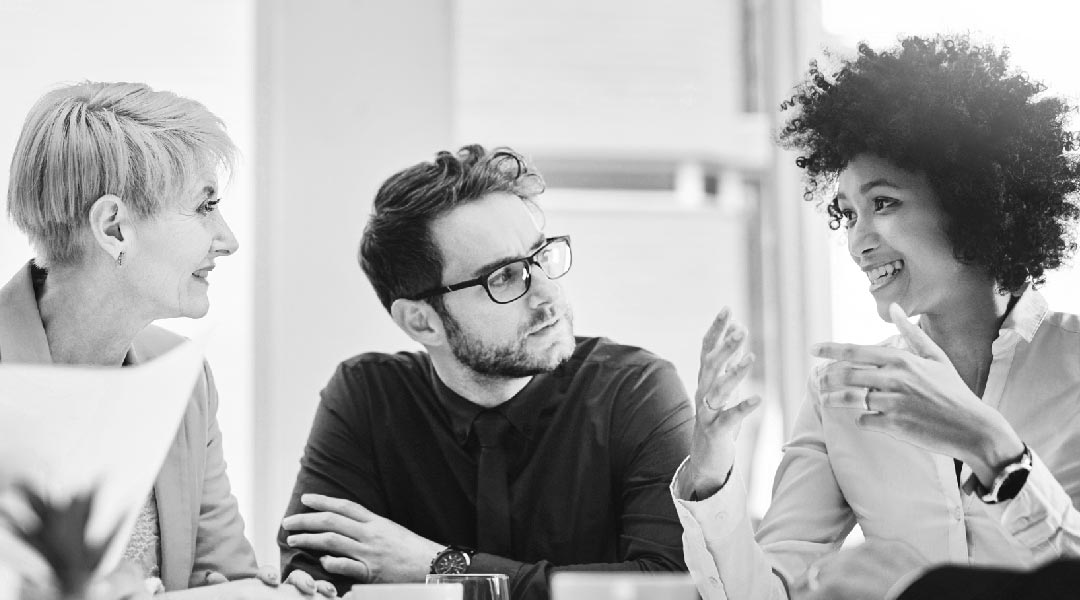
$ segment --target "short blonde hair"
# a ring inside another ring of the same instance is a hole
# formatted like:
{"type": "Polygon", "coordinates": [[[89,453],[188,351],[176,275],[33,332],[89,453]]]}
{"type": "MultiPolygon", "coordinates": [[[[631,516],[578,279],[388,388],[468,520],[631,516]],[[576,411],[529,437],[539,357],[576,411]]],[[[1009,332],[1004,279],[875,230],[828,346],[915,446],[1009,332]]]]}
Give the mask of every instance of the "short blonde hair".
{"type": "Polygon", "coordinates": [[[42,265],[75,264],[83,257],[79,234],[88,224],[89,209],[97,199],[109,193],[121,197],[140,219],[153,216],[164,206],[163,200],[185,188],[207,168],[232,170],[237,151],[221,120],[200,103],[166,91],[155,91],[145,84],[85,82],[48,92],[32,108],[24,124],[11,163],[7,211],[13,222],[30,238],[42,265]]]}

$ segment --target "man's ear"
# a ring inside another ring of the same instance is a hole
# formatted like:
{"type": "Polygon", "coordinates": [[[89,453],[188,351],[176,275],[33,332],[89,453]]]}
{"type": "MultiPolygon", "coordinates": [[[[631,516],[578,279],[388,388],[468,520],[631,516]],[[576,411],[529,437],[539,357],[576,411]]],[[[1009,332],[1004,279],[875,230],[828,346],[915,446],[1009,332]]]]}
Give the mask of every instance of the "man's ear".
{"type": "Polygon", "coordinates": [[[108,194],[99,198],[94,202],[89,211],[89,228],[94,241],[114,260],[126,249],[128,242],[125,235],[131,233],[131,216],[127,206],[118,196],[108,194]]]}
{"type": "Polygon", "coordinates": [[[445,342],[445,332],[442,320],[431,305],[424,301],[399,298],[394,301],[390,308],[390,313],[394,323],[412,339],[425,346],[438,346],[445,342]]]}

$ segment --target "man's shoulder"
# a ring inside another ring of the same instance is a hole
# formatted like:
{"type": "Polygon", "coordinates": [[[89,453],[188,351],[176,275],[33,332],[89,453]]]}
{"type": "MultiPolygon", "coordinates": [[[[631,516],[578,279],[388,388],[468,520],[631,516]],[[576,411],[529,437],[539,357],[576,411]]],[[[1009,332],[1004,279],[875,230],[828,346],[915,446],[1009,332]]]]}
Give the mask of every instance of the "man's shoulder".
{"type": "Polygon", "coordinates": [[[377,378],[381,379],[406,377],[411,378],[427,374],[431,366],[430,358],[426,352],[418,351],[403,351],[395,353],[367,352],[353,356],[339,363],[336,375],[352,379],[361,378],[377,378]]]}
{"type": "Polygon", "coordinates": [[[608,369],[636,369],[646,367],[670,367],[671,363],[648,350],[637,346],[619,343],[605,337],[577,337],[575,351],[572,358],[583,366],[588,365],[596,365],[608,369]]]}

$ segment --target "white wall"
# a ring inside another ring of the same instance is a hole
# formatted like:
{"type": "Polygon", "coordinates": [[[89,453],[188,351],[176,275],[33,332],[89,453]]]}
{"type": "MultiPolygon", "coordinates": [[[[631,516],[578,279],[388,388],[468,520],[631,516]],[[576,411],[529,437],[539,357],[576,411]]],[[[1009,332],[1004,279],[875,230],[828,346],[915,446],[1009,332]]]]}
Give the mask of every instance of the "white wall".
{"type": "Polygon", "coordinates": [[[333,0],[306,3],[270,0],[257,4],[258,58],[257,73],[258,144],[260,149],[256,329],[256,477],[259,502],[255,508],[253,541],[261,557],[278,556],[273,540],[293,486],[303,445],[322,389],[339,361],[364,351],[393,351],[413,347],[380,305],[356,262],[357,245],[378,185],[393,172],[430,157],[450,144],[452,123],[450,3],[439,0],[376,3],[333,0]]]}
{"type": "MultiPolygon", "coordinates": [[[[217,325],[208,352],[221,397],[220,419],[230,476],[244,516],[252,515],[253,460],[252,447],[252,273],[254,261],[253,216],[255,211],[253,191],[255,153],[253,141],[254,5],[252,0],[177,0],[150,2],[135,0],[95,0],[91,2],[6,0],[0,1],[0,135],[0,189],[6,193],[10,160],[24,117],[39,96],[58,85],[85,80],[144,82],[197,100],[222,117],[243,154],[237,173],[224,192],[223,211],[240,242],[240,253],[220,262],[212,278],[210,316],[217,325]]],[[[32,255],[25,239],[6,219],[0,219],[0,276],[4,282],[32,255]]],[[[186,332],[194,323],[176,320],[164,325],[186,332]]]]}

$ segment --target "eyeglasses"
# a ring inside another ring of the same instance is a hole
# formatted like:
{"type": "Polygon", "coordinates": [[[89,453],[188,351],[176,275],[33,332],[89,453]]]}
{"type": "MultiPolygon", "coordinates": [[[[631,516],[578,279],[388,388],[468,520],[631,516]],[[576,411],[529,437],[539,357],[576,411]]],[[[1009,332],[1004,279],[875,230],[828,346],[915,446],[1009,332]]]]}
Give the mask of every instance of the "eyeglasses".
{"type": "Polygon", "coordinates": [[[550,280],[557,279],[565,275],[570,269],[572,262],[572,254],[569,236],[559,236],[546,239],[543,245],[529,256],[506,263],[479,277],[458,283],[431,289],[413,296],[412,300],[421,300],[434,296],[479,285],[483,287],[492,301],[499,304],[511,303],[525,295],[530,288],[532,279],[531,266],[536,264],[550,280]]]}

